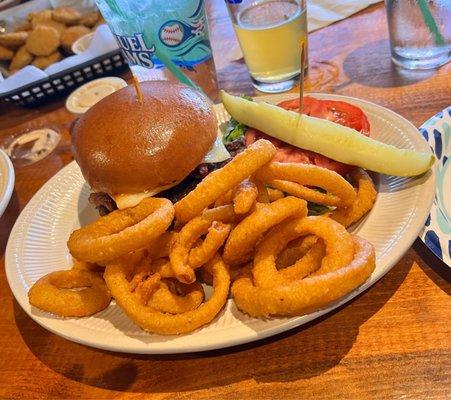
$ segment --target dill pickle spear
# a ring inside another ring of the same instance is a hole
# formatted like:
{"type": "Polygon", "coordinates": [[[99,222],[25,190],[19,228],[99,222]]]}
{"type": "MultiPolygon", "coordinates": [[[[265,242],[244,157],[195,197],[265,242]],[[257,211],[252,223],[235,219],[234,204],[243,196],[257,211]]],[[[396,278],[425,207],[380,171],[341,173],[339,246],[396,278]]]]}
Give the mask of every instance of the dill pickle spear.
{"type": "Polygon", "coordinates": [[[397,176],[417,176],[429,170],[436,159],[432,153],[414,151],[407,149],[400,149],[365,136],[355,130],[330,121],[309,116],[286,110],[277,106],[262,102],[253,102],[231,95],[221,90],[221,98],[225,108],[231,116],[239,122],[263,132],[271,136],[297,147],[318,153],[340,162],[361,167],[376,172],[397,176]]]}

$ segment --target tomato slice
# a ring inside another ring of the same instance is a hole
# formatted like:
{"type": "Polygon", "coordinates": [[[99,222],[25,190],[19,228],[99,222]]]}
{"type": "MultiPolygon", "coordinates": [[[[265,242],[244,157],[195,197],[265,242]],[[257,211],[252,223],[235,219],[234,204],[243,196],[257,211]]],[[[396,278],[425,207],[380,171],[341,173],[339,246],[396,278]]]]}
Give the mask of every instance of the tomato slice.
{"type": "Polygon", "coordinates": [[[328,119],[333,121],[344,126],[347,126],[361,132],[367,136],[369,135],[370,125],[367,117],[360,108],[351,104],[342,101],[324,100],[322,102],[325,107],[328,111],[328,119]]]}
{"type": "MultiPolygon", "coordinates": [[[[370,125],[367,117],[360,108],[351,104],[342,101],[328,100],[320,100],[309,96],[305,96],[303,102],[303,113],[307,115],[332,121],[359,131],[367,136],[369,135],[370,125]]],[[[295,111],[299,111],[299,99],[284,101],[278,104],[281,107],[288,110],[295,111]]]]}
{"type": "MultiPolygon", "coordinates": [[[[303,101],[303,113],[319,118],[326,119],[357,130],[366,135],[369,135],[370,124],[366,116],[361,109],[348,103],[340,101],[326,100],[320,100],[306,95],[303,101]]],[[[252,128],[248,128],[245,135],[246,146],[248,146],[258,139],[263,138],[272,142],[278,150],[276,155],[274,161],[312,164],[332,170],[342,175],[348,174],[355,167],[331,159],[318,153],[298,148],[272,137],[252,128]]],[[[278,106],[291,111],[299,111],[299,99],[280,102],[278,106]]]]}

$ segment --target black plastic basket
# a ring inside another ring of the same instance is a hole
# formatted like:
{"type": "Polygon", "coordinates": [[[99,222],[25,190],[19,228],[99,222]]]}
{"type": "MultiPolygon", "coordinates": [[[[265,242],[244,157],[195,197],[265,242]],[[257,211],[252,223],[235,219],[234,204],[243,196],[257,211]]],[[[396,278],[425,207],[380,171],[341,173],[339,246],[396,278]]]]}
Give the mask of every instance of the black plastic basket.
{"type": "Polygon", "coordinates": [[[125,68],[127,64],[120,50],[118,49],[100,56],[71,68],[61,71],[41,80],[28,84],[5,93],[0,94],[0,99],[23,106],[32,106],[68,92],[85,83],[92,80],[106,75],[110,75],[125,68]]]}

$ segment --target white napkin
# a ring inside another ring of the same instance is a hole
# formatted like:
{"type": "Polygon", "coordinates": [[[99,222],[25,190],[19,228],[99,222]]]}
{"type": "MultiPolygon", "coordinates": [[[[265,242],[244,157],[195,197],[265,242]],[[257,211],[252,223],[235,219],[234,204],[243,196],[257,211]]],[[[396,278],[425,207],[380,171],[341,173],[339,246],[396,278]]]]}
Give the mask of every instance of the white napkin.
{"type": "MultiPolygon", "coordinates": [[[[344,19],[373,4],[380,2],[382,0],[307,0],[307,8],[308,32],[312,32],[316,30],[329,25],[337,21],[344,19]]],[[[235,47],[231,49],[228,55],[228,59],[231,61],[239,61],[243,56],[241,50],[237,44],[235,47]]]]}
{"type": "Polygon", "coordinates": [[[344,19],[373,4],[380,2],[382,0],[342,0],[338,1],[334,0],[307,0],[308,31],[311,32],[331,24],[337,21],[344,19]]]}

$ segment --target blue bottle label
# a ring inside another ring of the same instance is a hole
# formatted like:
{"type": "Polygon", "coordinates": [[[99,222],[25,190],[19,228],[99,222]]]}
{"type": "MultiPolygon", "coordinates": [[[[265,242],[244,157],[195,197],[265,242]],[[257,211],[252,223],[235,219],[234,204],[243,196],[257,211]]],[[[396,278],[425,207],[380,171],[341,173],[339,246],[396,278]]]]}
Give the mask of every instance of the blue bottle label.
{"type": "Polygon", "coordinates": [[[146,44],[144,39],[143,34],[135,34],[131,36],[119,35],[115,35],[116,40],[121,48],[123,53],[125,57],[131,65],[140,65],[147,68],[154,68],[154,63],[152,59],[154,56],[155,50],[155,46],[153,45],[149,47],[146,44]]]}
{"type": "Polygon", "coordinates": [[[211,47],[209,39],[205,13],[204,0],[185,0],[180,3],[180,9],[174,12],[174,7],[172,10],[161,14],[161,19],[164,23],[158,24],[159,28],[155,35],[157,43],[150,43],[147,37],[142,32],[136,32],[131,35],[126,35],[116,29],[114,33],[117,41],[129,63],[133,65],[140,65],[147,68],[160,68],[164,66],[162,62],[155,56],[155,46],[162,46],[164,50],[178,66],[193,70],[194,66],[207,60],[212,57],[211,47]]]}

